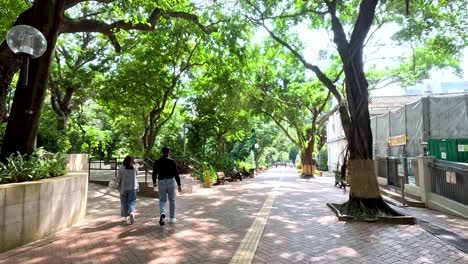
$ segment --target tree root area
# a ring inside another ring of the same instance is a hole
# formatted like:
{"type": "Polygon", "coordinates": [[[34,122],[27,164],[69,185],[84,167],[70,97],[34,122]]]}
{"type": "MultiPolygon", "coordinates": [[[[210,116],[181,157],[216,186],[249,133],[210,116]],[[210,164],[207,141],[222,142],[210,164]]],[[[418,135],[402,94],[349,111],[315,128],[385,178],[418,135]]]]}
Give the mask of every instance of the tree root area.
{"type": "Polygon", "coordinates": [[[333,204],[334,207],[339,210],[342,215],[346,215],[361,219],[376,219],[377,217],[402,216],[394,210],[381,198],[354,198],[349,199],[346,203],[342,204],[333,204]]]}

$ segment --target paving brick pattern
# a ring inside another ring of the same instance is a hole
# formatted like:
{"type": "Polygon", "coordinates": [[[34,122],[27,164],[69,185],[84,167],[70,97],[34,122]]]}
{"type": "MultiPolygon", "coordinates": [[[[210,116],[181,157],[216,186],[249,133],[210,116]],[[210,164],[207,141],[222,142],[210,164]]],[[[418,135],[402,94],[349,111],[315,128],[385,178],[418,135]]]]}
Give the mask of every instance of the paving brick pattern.
{"type": "MultiPolygon", "coordinates": [[[[435,237],[417,225],[410,226],[352,222],[338,222],[336,218],[324,204],[328,202],[345,202],[348,195],[338,188],[333,189],[332,182],[319,179],[299,180],[293,183],[291,178],[283,178],[279,195],[272,210],[268,223],[258,247],[253,263],[468,263],[468,256],[445,242],[435,237]],[[302,186],[296,183],[303,182],[302,186]]],[[[468,221],[460,219],[459,224],[468,226],[468,221]]],[[[444,214],[436,213],[440,216],[444,214]]]]}
{"type": "MultiPolygon", "coordinates": [[[[177,223],[160,227],[157,222],[157,200],[140,197],[137,206],[136,222],[132,225],[119,222],[119,202],[116,193],[106,193],[105,188],[90,184],[88,214],[87,218],[74,226],[47,238],[10,251],[0,253],[0,263],[229,263],[270,194],[276,196],[252,263],[468,263],[468,256],[418,226],[403,226],[369,223],[340,223],[325,203],[346,201],[348,195],[323,178],[299,180],[293,169],[277,168],[265,173],[254,179],[201,190],[197,193],[181,195],[177,199],[177,223]]],[[[460,220],[458,224],[468,228],[468,221],[460,220]]]]}

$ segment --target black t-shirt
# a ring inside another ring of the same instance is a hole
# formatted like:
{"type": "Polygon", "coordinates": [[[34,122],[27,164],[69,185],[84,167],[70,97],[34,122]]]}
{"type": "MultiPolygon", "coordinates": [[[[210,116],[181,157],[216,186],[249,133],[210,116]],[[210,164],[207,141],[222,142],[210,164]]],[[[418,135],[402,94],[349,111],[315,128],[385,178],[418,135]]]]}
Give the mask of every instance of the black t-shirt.
{"type": "Polygon", "coordinates": [[[153,184],[156,184],[156,176],[159,180],[175,178],[176,181],[178,186],[181,186],[181,184],[177,166],[177,163],[172,159],[167,156],[163,156],[154,163],[152,179],[153,179],[153,184]]]}

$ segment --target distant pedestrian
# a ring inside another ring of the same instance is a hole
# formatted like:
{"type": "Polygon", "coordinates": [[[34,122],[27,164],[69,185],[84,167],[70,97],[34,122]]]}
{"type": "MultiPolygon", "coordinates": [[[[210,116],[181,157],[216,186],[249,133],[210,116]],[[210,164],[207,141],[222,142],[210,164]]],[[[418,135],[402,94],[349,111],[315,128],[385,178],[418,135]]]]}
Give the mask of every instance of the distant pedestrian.
{"type": "Polygon", "coordinates": [[[182,192],[180,179],[178,171],[177,164],[174,160],[169,157],[170,151],[169,147],[162,147],[162,157],[157,160],[154,165],[153,170],[152,178],[154,186],[157,186],[159,194],[159,198],[160,218],[159,223],[161,226],[165,224],[166,212],[167,214],[166,207],[167,198],[169,198],[170,208],[170,223],[176,223],[175,212],[175,200],[176,192],[175,194],[176,184],[179,192],[182,192]],[[157,178],[158,182],[155,182],[157,178]]]}
{"type": "Polygon", "coordinates": [[[131,224],[133,224],[135,220],[136,195],[139,188],[137,177],[138,173],[138,170],[134,162],[134,158],[129,155],[124,158],[123,164],[118,171],[118,175],[117,179],[118,189],[120,193],[121,209],[121,217],[123,222],[127,222],[128,218],[131,224]]]}

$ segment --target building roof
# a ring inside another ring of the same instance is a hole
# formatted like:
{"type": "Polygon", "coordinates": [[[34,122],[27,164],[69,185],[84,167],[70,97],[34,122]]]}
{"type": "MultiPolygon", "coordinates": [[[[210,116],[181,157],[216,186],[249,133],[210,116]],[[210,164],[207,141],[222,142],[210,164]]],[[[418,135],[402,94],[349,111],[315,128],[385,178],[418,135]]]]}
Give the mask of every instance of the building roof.
{"type": "Polygon", "coordinates": [[[421,95],[405,95],[403,96],[386,96],[370,97],[369,100],[369,109],[382,108],[397,108],[402,107],[406,104],[413,102],[421,98],[423,96],[421,95]]]}

